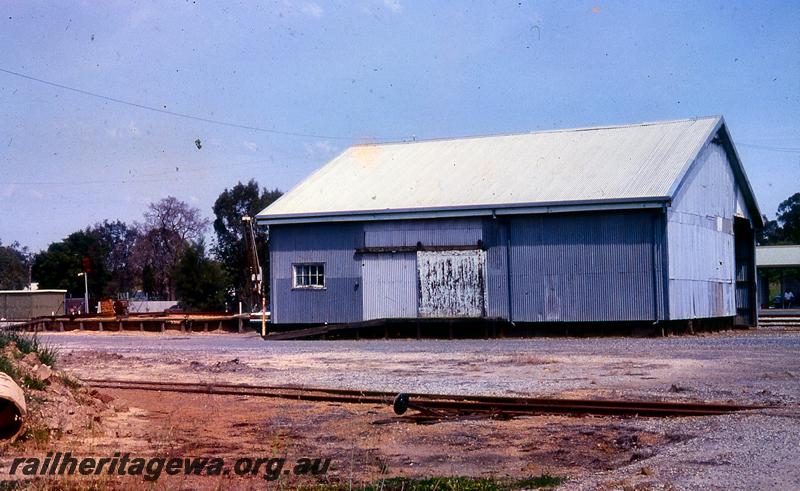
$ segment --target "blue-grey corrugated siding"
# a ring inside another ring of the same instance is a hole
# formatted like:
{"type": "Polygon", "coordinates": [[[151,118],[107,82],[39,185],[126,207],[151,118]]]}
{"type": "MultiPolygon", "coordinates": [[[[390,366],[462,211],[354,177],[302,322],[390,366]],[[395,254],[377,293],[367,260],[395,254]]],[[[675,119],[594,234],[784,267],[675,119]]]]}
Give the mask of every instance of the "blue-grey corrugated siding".
{"type": "Polygon", "coordinates": [[[654,289],[654,217],[652,213],[640,212],[530,216],[511,219],[511,270],[512,316],[514,321],[533,322],[555,322],[655,320],[657,313],[654,289]]]}
{"type": "Polygon", "coordinates": [[[411,274],[363,278],[365,261],[391,262],[395,265],[384,264],[386,271],[402,264],[406,273],[416,271],[415,253],[364,255],[355,254],[355,249],[368,243],[373,246],[434,245],[464,245],[483,240],[486,247],[486,316],[493,318],[509,318],[521,322],[656,320],[664,316],[663,254],[659,244],[662,222],[659,213],[626,211],[616,213],[559,214],[498,219],[410,222],[393,222],[397,228],[372,228],[367,233],[368,223],[273,226],[270,231],[270,252],[272,272],[272,312],[275,323],[324,323],[357,322],[366,318],[415,316],[418,302],[416,285],[411,274]],[[323,261],[326,265],[326,289],[321,291],[291,289],[292,263],[323,261]],[[403,300],[403,305],[393,309],[381,305],[376,296],[364,297],[367,287],[373,292],[403,300]]]}
{"type": "Polygon", "coordinates": [[[738,193],[736,178],[724,148],[712,142],[698,156],[668,211],[667,228],[669,255],[669,318],[673,320],[731,316],[736,315],[735,246],[733,231],[733,220],[737,210],[738,193]]]}
{"type": "Polygon", "coordinates": [[[667,230],[666,213],[657,213],[653,215],[653,262],[654,274],[653,278],[655,295],[655,302],[656,316],[657,320],[666,320],[669,318],[668,295],[668,261],[666,231],[667,230]]]}
{"type": "MultiPolygon", "coordinates": [[[[377,254],[369,253],[363,255],[362,262],[364,266],[362,272],[364,287],[364,320],[383,318],[412,318],[418,315],[419,290],[417,283],[417,253],[390,254],[386,253],[377,254]]],[[[385,247],[416,246],[419,242],[426,246],[456,246],[476,244],[483,236],[482,223],[481,218],[466,218],[466,219],[410,220],[364,223],[364,242],[366,247],[385,247]]]]}
{"type": "Polygon", "coordinates": [[[483,241],[487,249],[486,256],[486,316],[491,318],[509,319],[508,309],[509,305],[508,288],[507,240],[508,236],[508,222],[494,219],[487,219],[484,223],[483,241]]]}
{"type": "Polygon", "coordinates": [[[414,246],[419,242],[426,246],[463,245],[475,244],[482,239],[482,222],[480,218],[469,218],[465,219],[411,220],[379,222],[364,222],[365,245],[369,247],[414,246]]]}
{"type": "Polygon", "coordinates": [[[340,323],[361,321],[362,315],[361,261],[355,254],[355,248],[363,246],[363,226],[359,224],[316,224],[308,225],[270,226],[271,297],[272,320],[276,323],[340,323]],[[292,263],[319,262],[325,263],[325,290],[292,289],[292,263]]]}
{"type": "Polygon", "coordinates": [[[391,318],[417,318],[418,304],[417,267],[417,254],[413,252],[398,253],[364,254],[362,258],[363,296],[363,312],[364,320],[391,318]]]}

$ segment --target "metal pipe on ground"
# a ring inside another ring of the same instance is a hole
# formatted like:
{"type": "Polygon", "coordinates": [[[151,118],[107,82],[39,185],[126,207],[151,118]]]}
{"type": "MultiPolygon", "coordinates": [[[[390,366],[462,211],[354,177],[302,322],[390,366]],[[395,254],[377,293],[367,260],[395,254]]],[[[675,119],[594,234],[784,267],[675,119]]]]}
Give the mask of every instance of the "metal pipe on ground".
{"type": "Polygon", "coordinates": [[[299,387],[259,386],[239,384],[206,384],[171,382],[93,379],[84,381],[97,388],[161,391],[226,395],[244,395],[309,401],[388,405],[395,409],[410,408],[429,414],[447,412],[459,414],[469,414],[478,413],[516,415],[535,414],[584,414],[661,417],[670,416],[702,416],[717,415],[744,410],[761,409],[765,407],[717,403],[648,401],[572,399],[521,397],[479,396],[443,394],[426,394],[394,393],[376,391],[299,387]]]}
{"type": "Polygon", "coordinates": [[[14,439],[23,431],[25,418],[27,411],[23,390],[9,376],[4,373],[0,373],[0,440],[14,439]]]}

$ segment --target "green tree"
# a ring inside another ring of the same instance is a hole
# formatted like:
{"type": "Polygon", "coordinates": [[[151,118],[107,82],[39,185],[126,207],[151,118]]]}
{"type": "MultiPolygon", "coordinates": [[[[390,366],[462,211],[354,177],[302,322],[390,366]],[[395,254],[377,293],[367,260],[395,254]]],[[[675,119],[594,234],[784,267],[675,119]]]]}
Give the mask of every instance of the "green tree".
{"type": "Polygon", "coordinates": [[[199,242],[187,247],[174,269],[173,274],[177,297],[187,309],[198,311],[219,311],[225,309],[229,279],[219,262],[214,261],[206,257],[203,243],[199,242]]]}
{"type": "Polygon", "coordinates": [[[70,295],[79,297],[84,295],[84,279],[77,275],[83,271],[83,260],[87,257],[91,268],[88,274],[89,295],[95,300],[99,299],[104,293],[105,285],[109,278],[105,263],[105,253],[102,245],[97,238],[85,231],[79,231],[70,235],[62,241],[50,244],[47,250],[39,253],[34,257],[32,269],[33,280],[38,282],[41,288],[66,289],[70,295]]]}
{"type": "Polygon", "coordinates": [[[159,294],[159,290],[158,285],[153,268],[150,264],[145,264],[142,268],[140,273],[141,289],[149,298],[156,298],[159,294]]]}
{"type": "Polygon", "coordinates": [[[86,229],[86,233],[90,235],[96,239],[104,256],[104,263],[108,271],[109,279],[104,288],[104,296],[118,297],[121,293],[129,293],[133,291],[135,286],[135,272],[132,262],[133,250],[135,243],[139,236],[138,232],[134,227],[130,227],[121,221],[110,222],[106,220],[86,229]]]}
{"type": "Polygon", "coordinates": [[[768,220],[764,216],[764,225],[759,238],[759,245],[800,244],[800,193],[796,193],[780,203],[778,207],[776,220],[768,220]]]}
{"type": "Polygon", "coordinates": [[[762,218],[764,225],[760,232],[760,236],[758,238],[758,245],[771,245],[783,243],[783,231],[782,229],[776,220],[770,220],[769,221],[765,214],[762,218]]]}
{"type": "Polygon", "coordinates": [[[777,220],[782,230],[783,240],[789,243],[796,244],[800,244],[800,193],[795,193],[780,204],[777,211],[777,220]]]}
{"type": "Polygon", "coordinates": [[[31,256],[26,247],[21,247],[18,242],[14,242],[8,246],[3,246],[0,240],[0,289],[14,290],[21,289],[27,286],[29,282],[29,268],[31,261],[31,256]]]}
{"type": "MultiPolygon", "coordinates": [[[[235,294],[240,300],[245,301],[246,295],[242,295],[247,283],[245,249],[242,216],[247,215],[253,217],[280,197],[283,193],[277,189],[260,188],[258,183],[252,179],[246,185],[240,182],[230,189],[225,189],[216,200],[213,207],[215,218],[213,225],[216,237],[216,243],[213,249],[214,254],[221,262],[232,281],[235,294]]],[[[265,231],[257,229],[256,234],[258,254],[263,270],[265,288],[268,288],[269,267],[265,231]]]]}

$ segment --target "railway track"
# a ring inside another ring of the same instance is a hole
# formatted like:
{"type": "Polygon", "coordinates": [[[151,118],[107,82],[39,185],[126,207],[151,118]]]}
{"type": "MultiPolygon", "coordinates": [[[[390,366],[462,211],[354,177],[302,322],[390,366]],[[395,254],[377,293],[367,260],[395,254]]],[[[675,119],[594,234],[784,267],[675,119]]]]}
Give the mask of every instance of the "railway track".
{"type": "Polygon", "coordinates": [[[617,400],[562,399],[556,398],[507,397],[410,393],[399,394],[379,391],[279,386],[261,386],[217,383],[211,384],[94,379],[83,379],[86,383],[95,388],[156,391],[221,395],[233,395],[277,398],[307,401],[393,406],[397,414],[403,414],[407,408],[415,409],[426,415],[443,417],[473,414],[485,414],[514,416],[537,414],[610,415],[651,417],[720,415],[742,410],[761,409],[766,406],[747,406],[730,404],[617,400]]]}

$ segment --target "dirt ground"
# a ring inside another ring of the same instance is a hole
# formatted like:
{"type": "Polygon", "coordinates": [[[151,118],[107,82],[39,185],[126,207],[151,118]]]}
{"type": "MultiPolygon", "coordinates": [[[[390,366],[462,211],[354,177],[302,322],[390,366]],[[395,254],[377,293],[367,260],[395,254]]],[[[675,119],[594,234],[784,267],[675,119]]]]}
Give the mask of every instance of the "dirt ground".
{"type": "MultiPolygon", "coordinates": [[[[360,485],[392,477],[464,476],[520,479],[543,474],[568,478],[562,489],[795,489],[800,487],[800,474],[793,463],[800,440],[798,333],[744,333],[656,340],[610,339],[562,339],[481,341],[379,341],[278,343],[267,348],[257,336],[203,335],[188,337],[99,333],[69,334],[43,338],[61,349],[61,366],[77,377],[355,387],[390,391],[398,387],[444,393],[518,393],[536,395],[730,401],[773,405],[777,408],[716,417],[654,418],[536,416],[499,420],[473,417],[422,425],[395,416],[389,407],[305,402],[241,396],[218,396],[101,388],[104,399],[113,398],[96,429],[90,432],[66,434],[59,440],[17,449],[18,455],[45,455],[49,451],[101,457],[121,452],[144,457],[222,457],[228,469],[238,457],[286,458],[287,466],[303,457],[331,459],[327,474],[314,477],[281,476],[275,482],[256,476],[162,476],[152,483],[139,476],[89,477],[89,483],[122,488],[143,486],[158,489],[214,489],[289,488],[317,483],[360,485]],[[729,372],[737,364],[748,371],[729,372]]],[[[6,477],[13,455],[0,456],[0,476],[6,477]]]]}
{"type": "MultiPolygon", "coordinates": [[[[71,435],[52,445],[33,450],[31,455],[61,451],[90,456],[110,456],[122,450],[133,455],[171,457],[200,456],[219,456],[232,463],[239,457],[284,457],[291,463],[302,457],[332,459],[326,477],[312,480],[286,476],[271,485],[289,488],[314,481],[365,484],[389,477],[465,476],[523,478],[545,474],[556,476],[574,476],[611,469],[652,456],[661,446],[684,437],[644,431],[631,426],[622,418],[577,418],[562,416],[527,417],[501,421],[475,417],[432,424],[420,424],[394,416],[389,407],[291,401],[241,396],[217,396],[146,391],[105,389],[100,392],[114,398],[112,405],[118,409],[103,419],[102,430],[89,435],[71,435]]],[[[163,476],[155,485],[167,489],[232,489],[264,486],[265,480],[259,475],[252,477],[206,477],[192,478],[163,476]]],[[[139,483],[141,478],[104,479],[102,484],[126,487],[139,483]]]]}

